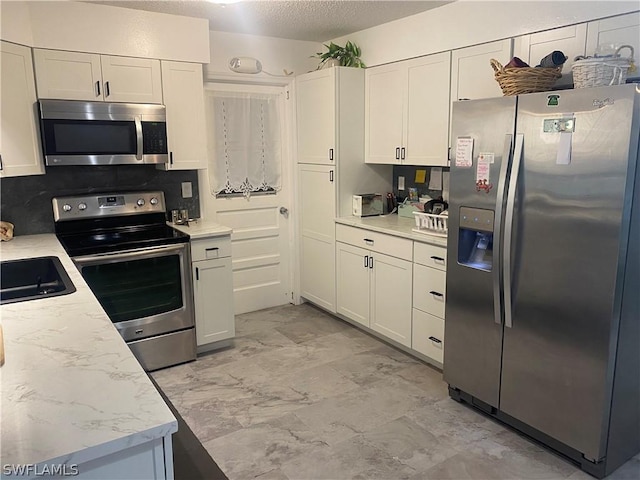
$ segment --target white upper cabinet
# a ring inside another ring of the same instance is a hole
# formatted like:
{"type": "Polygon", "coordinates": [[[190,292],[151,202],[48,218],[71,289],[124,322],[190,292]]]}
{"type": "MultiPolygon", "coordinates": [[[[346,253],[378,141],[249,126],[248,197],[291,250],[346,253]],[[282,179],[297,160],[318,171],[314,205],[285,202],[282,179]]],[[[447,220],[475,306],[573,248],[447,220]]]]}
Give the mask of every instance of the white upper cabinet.
{"type": "Polygon", "coordinates": [[[403,99],[405,90],[404,81],[406,70],[400,62],[378,67],[368,68],[365,73],[365,162],[381,164],[400,163],[400,151],[403,135],[403,99]]]}
{"type": "Polygon", "coordinates": [[[0,177],[32,175],[45,173],[40,146],[39,133],[37,119],[36,94],[31,49],[26,47],[6,42],[0,42],[1,47],[0,88],[1,101],[0,106],[0,177]]]}
{"type": "Polygon", "coordinates": [[[162,84],[159,60],[109,56],[85,53],[38,49],[34,49],[34,60],[37,84],[38,98],[139,103],[162,103],[162,84]]]}
{"type": "Polygon", "coordinates": [[[447,165],[450,70],[450,52],[437,54],[374,68],[367,69],[365,85],[365,162],[372,163],[418,165],[447,165]]]}
{"type": "Polygon", "coordinates": [[[106,56],[101,56],[102,76],[104,84],[104,101],[131,103],[152,103],[159,104],[163,102],[160,60],[124,57],[106,56]]]}
{"type": "Polygon", "coordinates": [[[550,53],[556,50],[562,51],[568,58],[563,67],[563,76],[553,85],[557,86],[566,85],[571,85],[573,81],[571,70],[575,57],[585,55],[585,48],[587,29],[586,23],[570,26],[518,37],[514,41],[514,51],[513,55],[518,57],[533,67],[539,64],[540,60],[550,53]]]}
{"type": "Polygon", "coordinates": [[[170,162],[161,167],[170,170],[182,170],[203,169],[207,167],[207,145],[205,117],[202,65],[193,63],[161,61],[163,94],[166,109],[168,145],[170,156],[170,162]]]}
{"type": "MultiPolygon", "coordinates": [[[[640,64],[640,11],[628,14],[595,21],[588,23],[587,28],[586,51],[587,55],[593,55],[599,45],[611,45],[615,46],[630,45],[634,48],[635,60],[636,66],[640,64]]],[[[628,77],[636,78],[640,76],[640,68],[637,68],[635,72],[629,72],[628,77]]],[[[624,49],[619,53],[623,56],[627,57],[630,53],[628,49],[624,49]]]]}
{"type": "Polygon", "coordinates": [[[451,101],[497,97],[502,96],[502,92],[494,77],[494,72],[490,64],[490,59],[495,59],[503,65],[509,62],[512,56],[512,39],[502,40],[452,51],[451,86],[451,101]]]}
{"type": "Polygon", "coordinates": [[[321,164],[335,164],[336,154],[336,81],[335,76],[338,71],[335,67],[302,75],[296,79],[296,101],[298,144],[298,163],[321,164]]]}

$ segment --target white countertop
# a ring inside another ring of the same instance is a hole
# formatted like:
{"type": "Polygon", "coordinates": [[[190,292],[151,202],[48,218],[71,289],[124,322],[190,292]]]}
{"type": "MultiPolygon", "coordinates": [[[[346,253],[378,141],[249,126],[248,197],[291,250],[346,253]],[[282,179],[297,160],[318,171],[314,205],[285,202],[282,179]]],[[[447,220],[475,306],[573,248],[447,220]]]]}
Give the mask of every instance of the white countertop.
{"type": "Polygon", "coordinates": [[[445,247],[447,246],[447,238],[425,233],[414,232],[412,229],[416,227],[414,219],[412,218],[401,217],[395,214],[382,216],[360,217],[353,216],[336,218],[336,223],[347,225],[387,234],[422,242],[445,247]]]}
{"type": "Polygon", "coordinates": [[[178,225],[168,222],[168,225],[180,231],[189,235],[191,239],[195,239],[208,238],[217,236],[228,235],[232,234],[232,229],[208,220],[197,219],[197,220],[191,222],[187,225],[178,225]]]}
{"type": "Polygon", "coordinates": [[[2,305],[0,311],[4,334],[5,364],[0,368],[2,464],[80,464],[177,431],[177,421],[53,234],[17,236],[0,245],[0,258],[6,260],[53,255],[59,257],[77,291],[68,295],[2,305]]]}

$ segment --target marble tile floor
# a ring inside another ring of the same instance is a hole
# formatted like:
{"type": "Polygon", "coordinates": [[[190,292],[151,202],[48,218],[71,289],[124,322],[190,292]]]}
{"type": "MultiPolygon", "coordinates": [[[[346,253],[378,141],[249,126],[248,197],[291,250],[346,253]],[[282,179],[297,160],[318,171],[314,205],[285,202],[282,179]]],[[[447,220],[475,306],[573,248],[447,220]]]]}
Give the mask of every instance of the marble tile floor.
{"type": "MultiPolygon", "coordinates": [[[[154,378],[212,457],[230,480],[369,479],[553,479],[586,480],[592,478],[561,458],[486,417],[450,399],[441,372],[308,304],[298,306],[288,305],[237,316],[235,346],[200,357],[197,361],[152,373],[154,378]]],[[[611,475],[611,480],[639,479],[640,475],[640,454],[611,475]]]]}

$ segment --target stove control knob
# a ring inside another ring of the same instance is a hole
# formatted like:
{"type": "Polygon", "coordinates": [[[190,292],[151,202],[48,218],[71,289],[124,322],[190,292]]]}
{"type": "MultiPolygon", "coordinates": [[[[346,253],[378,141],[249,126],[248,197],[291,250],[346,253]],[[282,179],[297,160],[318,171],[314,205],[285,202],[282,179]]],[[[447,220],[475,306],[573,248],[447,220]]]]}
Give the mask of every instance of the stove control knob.
{"type": "Polygon", "coordinates": [[[150,200],[150,204],[153,205],[157,205],[158,203],[158,199],[156,197],[152,197],[150,200]]]}
{"type": "Polygon", "coordinates": [[[139,199],[138,199],[136,203],[137,203],[137,205],[141,207],[145,205],[145,200],[141,198],[139,199]]]}
{"type": "Polygon", "coordinates": [[[68,204],[64,204],[62,208],[64,210],[62,211],[68,212],[72,210],[72,206],[68,204]]]}
{"type": "Polygon", "coordinates": [[[81,211],[86,210],[87,208],[87,204],[83,202],[78,205],[78,209],[81,211]]]}

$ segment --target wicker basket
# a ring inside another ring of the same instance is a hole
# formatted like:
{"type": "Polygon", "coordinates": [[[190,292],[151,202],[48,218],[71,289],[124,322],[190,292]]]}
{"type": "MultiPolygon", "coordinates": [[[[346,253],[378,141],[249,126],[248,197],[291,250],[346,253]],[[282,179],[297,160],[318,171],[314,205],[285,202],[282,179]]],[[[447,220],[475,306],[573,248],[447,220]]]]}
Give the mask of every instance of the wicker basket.
{"type": "Polygon", "coordinates": [[[550,90],[552,86],[561,76],[562,65],[557,67],[549,68],[540,67],[536,68],[528,67],[524,67],[504,68],[496,59],[491,59],[490,63],[495,72],[495,78],[502,90],[504,96],[510,96],[528,93],[542,92],[550,90]]]}
{"type": "Polygon", "coordinates": [[[629,45],[623,45],[616,50],[615,55],[606,57],[596,57],[579,60],[576,60],[572,67],[574,84],[574,88],[582,88],[625,84],[628,71],[633,64],[634,48],[629,45]],[[629,57],[620,57],[619,52],[627,47],[631,52],[629,57]]]}

